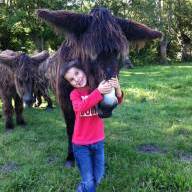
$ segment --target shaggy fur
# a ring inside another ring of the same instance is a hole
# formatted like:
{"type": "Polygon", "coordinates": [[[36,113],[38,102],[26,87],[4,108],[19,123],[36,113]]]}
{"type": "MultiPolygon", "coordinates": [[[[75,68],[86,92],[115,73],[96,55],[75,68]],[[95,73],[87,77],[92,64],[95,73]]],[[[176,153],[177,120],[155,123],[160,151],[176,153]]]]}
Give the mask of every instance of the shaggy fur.
{"type": "Polygon", "coordinates": [[[42,76],[39,72],[37,67],[37,70],[35,73],[33,80],[34,78],[33,85],[33,91],[34,97],[36,100],[35,107],[39,107],[42,103],[42,96],[47,103],[47,107],[45,108],[49,109],[53,108],[52,103],[52,101],[50,97],[49,96],[49,84],[47,80],[44,76],[44,73],[42,76]]]}
{"type": "MultiPolygon", "coordinates": [[[[2,100],[3,104],[3,111],[5,118],[5,128],[8,129],[6,130],[13,129],[14,125],[13,126],[12,118],[14,111],[14,109],[12,105],[12,99],[14,99],[15,105],[16,120],[17,124],[24,125],[25,123],[25,122],[22,115],[23,109],[23,105],[22,101],[17,93],[15,84],[14,73],[10,68],[5,65],[0,61],[0,96],[2,100]]],[[[12,56],[16,56],[18,55],[13,52],[12,52],[9,50],[2,52],[4,55],[4,53],[8,53],[12,55],[12,56]]]]}
{"type": "Polygon", "coordinates": [[[38,69],[39,73],[40,76],[44,78],[44,80],[43,81],[48,83],[49,86],[55,95],[56,95],[56,82],[57,66],[58,65],[57,58],[57,53],[58,55],[57,51],[56,53],[50,56],[44,61],[41,64],[38,69]]]}
{"type": "MultiPolygon", "coordinates": [[[[35,105],[35,107],[37,107],[41,105],[42,101],[41,97],[45,98],[44,99],[47,103],[47,109],[49,109],[53,108],[52,103],[52,101],[50,97],[49,96],[49,82],[47,78],[46,77],[44,72],[42,72],[42,67],[45,61],[47,61],[49,57],[47,57],[39,66],[37,65],[35,65],[33,76],[33,91],[35,98],[36,96],[37,102],[35,105]]],[[[32,58],[33,60],[33,55],[32,58]]],[[[47,55],[48,56],[48,52],[47,55]]]]}
{"type": "Polygon", "coordinates": [[[16,120],[17,124],[25,124],[24,120],[22,116],[23,108],[23,100],[30,105],[34,100],[33,96],[33,92],[34,80],[37,72],[36,71],[37,66],[48,57],[48,54],[42,53],[44,54],[39,54],[31,58],[27,55],[23,53],[20,53],[9,50],[7,50],[0,53],[0,96],[2,100],[3,104],[3,110],[5,118],[5,126],[6,130],[14,128],[12,120],[13,113],[12,98],[15,102],[15,106],[16,120]]]}
{"type": "Polygon", "coordinates": [[[108,78],[119,73],[120,67],[125,58],[128,53],[128,45],[129,41],[143,41],[161,37],[161,33],[153,30],[145,26],[130,20],[126,20],[113,16],[110,11],[104,8],[95,8],[88,14],[81,14],[64,11],[51,11],[43,9],[37,11],[38,16],[52,26],[61,34],[65,32],[67,39],[51,59],[47,63],[49,73],[50,72],[49,79],[56,94],[57,94],[57,98],[62,110],[65,119],[69,142],[67,163],[70,163],[74,161],[71,142],[74,124],[74,114],[71,102],[69,97],[70,93],[73,88],[64,80],[62,72],[63,66],[68,64],[69,61],[77,59],[82,65],[88,77],[88,83],[91,89],[96,88],[101,80],[108,78]]]}

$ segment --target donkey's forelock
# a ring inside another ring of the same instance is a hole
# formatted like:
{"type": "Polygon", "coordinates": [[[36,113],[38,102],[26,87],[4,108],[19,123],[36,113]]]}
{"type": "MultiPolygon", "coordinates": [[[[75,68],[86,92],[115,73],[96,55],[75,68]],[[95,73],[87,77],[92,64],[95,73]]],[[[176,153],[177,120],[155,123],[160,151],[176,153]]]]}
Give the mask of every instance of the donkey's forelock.
{"type": "Polygon", "coordinates": [[[30,79],[32,79],[34,75],[32,71],[33,70],[32,67],[32,63],[31,59],[27,54],[23,53],[19,56],[18,61],[18,65],[16,69],[16,80],[15,78],[16,82],[17,91],[20,92],[21,89],[22,91],[22,86],[24,86],[24,82],[25,83],[29,83],[30,79]],[[20,83],[17,82],[19,81],[20,83]],[[21,83],[22,81],[23,83],[21,83]]]}
{"type": "Polygon", "coordinates": [[[84,35],[84,37],[82,41],[82,51],[91,58],[96,58],[99,54],[103,53],[107,55],[108,54],[119,54],[123,56],[127,55],[128,51],[128,44],[127,40],[117,22],[108,9],[104,8],[94,8],[90,13],[92,16],[92,21],[87,31],[84,35]]]}

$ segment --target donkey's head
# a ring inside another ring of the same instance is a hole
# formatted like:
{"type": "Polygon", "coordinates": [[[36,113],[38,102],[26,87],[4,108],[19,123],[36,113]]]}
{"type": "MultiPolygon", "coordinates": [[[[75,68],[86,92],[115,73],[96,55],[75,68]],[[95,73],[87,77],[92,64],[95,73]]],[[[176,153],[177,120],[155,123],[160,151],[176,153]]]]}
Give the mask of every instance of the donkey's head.
{"type": "Polygon", "coordinates": [[[37,66],[48,57],[48,53],[47,52],[43,52],[34,56],[31,57],[24,53],[15,52],[10,50],[8,50],[1,52],[0,57],[0,59],[1,63],[10,68],[11,70],[14,74],[14,78],[16,89],[18,94],[23,100],[26,104],[30,106],[34,101],[33,92],[33,84],[34,80],[37,66]]]}
{"type": "MultiPolygon", "coordinates": [[[[96,75],[97,84],[104,78],[109,78],[119,73],[120,65],[123,60],[124,60],[128,53],[128,47],[129,41],[145,41],[161,37],[161,33],[150,28],[146,26],[135,22],[130,20],[123,19],[113,16],[109,10],[105,8],[95,8],[91,10],[89,14],[84,14],[74,13],[66,11],[51,11],[44,9],[38,10],[38,16],[45,21],[51,25],[59,32],[66,32],[68,40],[68,45],[72,46],[73,52],[71,55],[71,59],[80,59],[82,62],[95,77],[96,75]]],[[[93,82],[88,82],[91,84],[93,82]]],[[[70,60],[69,58],[66,59],[70,60]]]]}

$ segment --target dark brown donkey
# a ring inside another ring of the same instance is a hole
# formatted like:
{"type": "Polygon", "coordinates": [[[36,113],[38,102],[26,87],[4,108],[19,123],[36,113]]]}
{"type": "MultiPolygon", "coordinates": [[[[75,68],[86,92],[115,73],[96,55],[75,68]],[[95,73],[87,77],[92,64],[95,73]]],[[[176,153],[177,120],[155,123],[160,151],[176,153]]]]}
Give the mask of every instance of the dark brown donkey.
{"type": "MultiPolygon", "coordinates": [[[[35,107],[39,107],[41,105],[42,101],[42,96],[47,103],[47,105],[46,110],[49,111],[53,108],[52,101],[49,95],[49,86],[50,88],[49,82],[47,78],[43,69],[44,67],[44,63],[46,63],[48,59],[47,57],[40,65],[35,65],[34,72],[33,76],[34,76],[33,86],[33,90],[34,96],[36,99],[35,107]]],[[[48,55],[49,54],[44,51],[43,53],[48,55]]],[[[35,56],[30,57],[33,59],[33,57],[37,57],[35,56]]]]}
{"type": "Polygon", "coordinates": [[[33,91],[33,85],[35,70],[35,65],[39,65],[43,61],[49,56],[47,53],[43,52],[32,57],[30,57],[23,53],[16,52],[9,50],[7,50],[0,53],[0,96],[2,100],[3,104],[3,111],[5,118],[5,126],[6,130],[14,129],[14,125],[12,119],[14,111],[12,104],[12,99],[14,99],[15,105],[16,120],[17,124],[22,125],[26,124],[22,115],[23,109],[23,101],[29,105],[30,105],[34,102],[33,91]]]}
{"type": "Polygon", "coordinates": [[[158,31],[153,30],[146,26],[133,21],[120,18],[113,16],[109,10],[105,8],[95,8],[88,14],[83,14],[64,11],[54,11],[41,9],[37,12],[38,16],[56,29],[58,33],[62,34],[64,31],[66,39],[55,54],[46,64],[48,67],[49,80],[60,104],[65,120],[69,143],[67,160],[66,165],[68,168],[74,164],[74,158],[71,143],[74,125],[74,114],[71,102],[69,96],[72,89],[74,89],[63,79],[62,69],[64,65],[68,65],[70,61],[77,60],[82,64],[88,76],[88,83],[92,90],[103,80],[119,74],[120,67],[128,53],[128,47],[129,41],[146,41],[161,37],[162,34],[158,31]]]}

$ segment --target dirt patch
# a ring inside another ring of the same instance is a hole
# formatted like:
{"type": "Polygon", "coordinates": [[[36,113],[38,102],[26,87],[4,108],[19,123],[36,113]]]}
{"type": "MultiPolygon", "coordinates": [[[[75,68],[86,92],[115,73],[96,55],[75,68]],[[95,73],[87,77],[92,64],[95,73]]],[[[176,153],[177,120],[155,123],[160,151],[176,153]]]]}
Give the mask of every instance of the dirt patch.
{"type": "Polygon", "coordinates": [[[178,153],[178,155],[177,155],[180,160],[182,161],[191,163],[192,161],[192,154],[188,153],[178,153]]]}
{"type": "Polygon", "coordinates": [[[7,162],[6,164],[2,165],[0,165],[0,172],[3,173],[9,173],[14,171],[18,171],[19,170],[19,166],[14,162],[7,162]]]}
{"type": "Polygon", "coordinates": [[[46,161],[49,165],[55,164],[59,159],[57,156],[49,156],[46,161]]]}
{"type": "Polygon", "coordinates": [[[165,150],[160,149],[157,145],[153,144],[141,144],[143,145],[139,145],[137,149],[138,149],[139,152],[146,153],[165,153],[165,150]]]}

